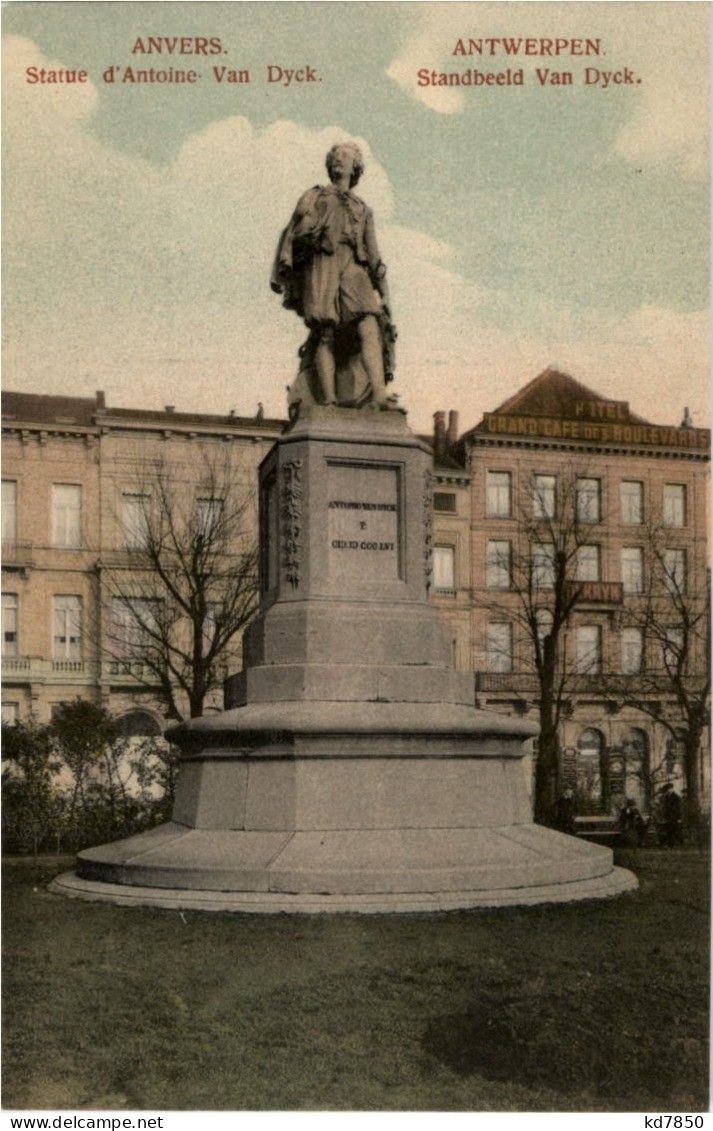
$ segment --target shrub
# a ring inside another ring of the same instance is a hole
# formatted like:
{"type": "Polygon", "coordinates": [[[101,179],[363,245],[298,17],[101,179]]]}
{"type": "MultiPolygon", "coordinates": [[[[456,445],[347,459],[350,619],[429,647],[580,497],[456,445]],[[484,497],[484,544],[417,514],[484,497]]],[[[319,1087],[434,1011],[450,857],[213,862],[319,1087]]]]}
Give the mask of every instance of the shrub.
{"type": "Polygon", "coordinates": [[[31,722],[2,727],[2,750],[4,765],[2,773],[3,806],[2,811],[3,850],[23,854],[59,849],[62,804],[56,781],[61,766],[53,753],[52,744],[47,730],[31,722]]]}
{"type": "Polygon", "coordinates": [[[86,700],[79,699],[61,706],[50,724],[42,727],[33,722],[2,728],[3,748],[3,849],[6,853],[27,854],[69,852],[137,833],[170,818],[179,755],[158,738],[133,739],[119,738],[116,723],[106,710],[86,700]]]}

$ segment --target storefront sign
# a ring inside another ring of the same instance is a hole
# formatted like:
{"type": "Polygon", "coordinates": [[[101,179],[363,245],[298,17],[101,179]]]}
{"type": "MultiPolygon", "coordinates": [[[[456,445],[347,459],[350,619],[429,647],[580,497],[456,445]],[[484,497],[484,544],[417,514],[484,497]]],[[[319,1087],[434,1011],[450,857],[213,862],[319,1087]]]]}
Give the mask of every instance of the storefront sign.
{"type": "MultiPolygon", "coordinates": [[[[710,433],[709,429],[677,428],[648,424],[624,423],[618,422],[616,406],[626,405],[626,402],[601,402],[614,406],[613,419],[606,413],[606,422],[597,422],[586,419],[559,419],[547,417],[486,413],[483,420],[482,430],[489,433],[561,439],[573,439],[604,443],[641,444],[707,450],[710,445],[710,433]]],[[[576,406],[587,404],[587,413],[591,414],[593,410],[589,402],[576,402],[576,406]]]]}

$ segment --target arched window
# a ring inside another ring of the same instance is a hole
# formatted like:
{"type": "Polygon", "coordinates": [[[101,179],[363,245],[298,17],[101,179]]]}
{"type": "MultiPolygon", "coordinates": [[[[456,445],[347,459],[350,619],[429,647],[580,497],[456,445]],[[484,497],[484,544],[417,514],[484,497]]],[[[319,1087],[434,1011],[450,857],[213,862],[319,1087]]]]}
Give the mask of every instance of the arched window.
{"type": "Polygon", "coordinates": [[[676,739],[669,736],[666,741],[664,768],[666,781],[670,782],[679,793],[685,788],[683,744],[680,737],[676,739]]]}
{"type": "Polygon", "coordinates": [[[595,728],[587,728],[581,733],[578,743],[577,774],[577,808],[581,814],[601,812],[604,806],[605,769],[604,764],[604,736],[595,728]]]}
{"type": "Polygon", "coordinates": [[[161,735],[162,729],[159,723],[152,714],[144,710],[133,710],[128,712],[119,719],[117,724],[119,735],[124,738],[143,737],[153,737],[161,735]]]}
{"type": "Polygon", "coordinates": [[[649,753],[649,741],[647,733],[643,729],[634,727],[629,730],[623,742],[623,752],[625,759],[625,796],[634,801],[640,810],[650,811],[652,799],[652,788],[649,753]]]}

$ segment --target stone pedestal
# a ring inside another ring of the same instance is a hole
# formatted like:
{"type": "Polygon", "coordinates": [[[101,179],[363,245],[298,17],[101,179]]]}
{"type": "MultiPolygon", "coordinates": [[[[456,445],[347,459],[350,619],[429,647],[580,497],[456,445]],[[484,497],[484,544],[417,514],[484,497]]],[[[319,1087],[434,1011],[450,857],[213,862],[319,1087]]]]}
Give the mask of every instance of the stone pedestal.
{"type": "Polygon", "coordinates": [[[636,885],[631,874],[613,868],[611,851],[532,824],[522,770],[523,742],[535,733],[531,723],[475,710],[472,674],[454,672],[437,611],[427,603],[431,566],[431,450],[409,430],[401,413],[314,407],[304,412],[268,455],[260,468],[261,607],[244,637],[244,670],[227,681],[225,713],[191,721],[171,732],[184,753],[172,822],[150,832],[80,853],[77,873],[55,881],[65,894],[169,906],[256,910],[408,910],[553,901],[609,895],[636,885]]]}

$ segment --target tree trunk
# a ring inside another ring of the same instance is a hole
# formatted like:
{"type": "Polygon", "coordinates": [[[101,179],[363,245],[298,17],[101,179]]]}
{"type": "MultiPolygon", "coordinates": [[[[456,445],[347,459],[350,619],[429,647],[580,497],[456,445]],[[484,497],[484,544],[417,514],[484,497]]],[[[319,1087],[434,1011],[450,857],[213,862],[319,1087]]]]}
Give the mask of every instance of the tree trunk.
{"type": "Polygon", "coordinates": [[[552,701],[548,700],[540,703],[540,732],[536,765],[534,814],[536,822],[551,827],[555,827],[559,787],[560,768],[559,761],[559,740],[556,727],[554,723],[552,701]]]}
{"type": "Polygon", "coordinates": [[[206,691],[204,682],[200,675],[194,671],[193,685],[191,688],[189,696],[189,709],[191,718],[199,717],[203,714],[203,710],[206,691]]]}
{"type": "Polygon", "coordinates": [[[203,641],[202,636],[204,629],[206,606],[202,603],[197,616],[193,624],[193,646],[192,677],[189,695],[189,710],[191,718],[201,717],[206,694],[207,674],[203,650],[203,641]]]}
{"type": "Polygon", "coordinates": [[[684,815],[688,831],[695,837],[698,833],[700,822],[700,749],[702,732],[699,728],[694,726],[687,731],[683,742],[684,772],[686,787],[686,801],[684,815]]]}

